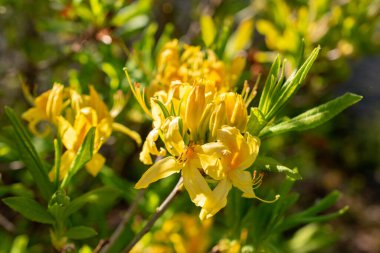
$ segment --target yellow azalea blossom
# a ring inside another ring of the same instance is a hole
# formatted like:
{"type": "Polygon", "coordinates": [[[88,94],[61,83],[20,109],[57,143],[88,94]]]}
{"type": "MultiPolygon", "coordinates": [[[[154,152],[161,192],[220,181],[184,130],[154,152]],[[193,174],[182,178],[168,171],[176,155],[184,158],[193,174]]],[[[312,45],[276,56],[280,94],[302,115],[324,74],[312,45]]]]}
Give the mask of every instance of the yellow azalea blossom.
{"type": "MultiPolygon", "coordinates": [[[[56,83],[51,90],[46,91],[34,100],[34,106],[25,112],[22,116],[25,120],[29,122],[29,128],[35,135],[45,135],[49,133],[49,128],[42,132],[38,131],[37,127],[40,122],[46,121],[50,123],[58,129],[58,134],[66,150],[62,155],[60,167],[60,179],[62,180],[66,175],[90,128],[95,127],[94,153],[92,160],[86,164],[86,168],[91,174],[95,176],[105,163],[105,159],[102,155],[98,154],[100,148],[110,136],[113,131],[118,131],[128,135],[132,138],[140,145],[141,141],[139,134],[120,124],[113,121],[113,117],[115,117],[120,110],[120,104],[116,103],[118,107],[110,112],[106,105],[93,87],[89,87],[90,94],[86,95],[80,94],[75,90],[71,88],[64,88],[64,86],[56,83]]],[[[55,168],[54,167],[49,176],[54,179],[55,168]]]]}
{"type": "Polygon", "coordinates": [[[227,91],[231,89],[240,74],[242,70],[241,59],[234,62],[235,67],[227,67],[223,62],[219,60],[215,53],[211,50],[202,51],[200,47],[196,46],[185,45],[181,46],[177,39],[165,44],[158,55],[157,64],[157,68],[155,76],[150,86],[150,93],[151,95],[157,91],[162,90],[168,91],[174,82],[179,82],[192,84],[201,82],[208,87],[213,87],[218,90],[223,91],[227,91]]]}
{"type": "MultiPolygon", "coordinates": [[[[166,136],[168,145],[172,145],[172,148],[167,150],[173,155],[160,160],[154,164],[147,170],[136,184],[135,188],[139,189],[148,187],[152,183],[161,179],[182,171],[182,175],[184,180],[183,183],[193,202],[198,206],[203,206],[208,198],[212,196],[212,192],[206,181],[202,175],[200,169],[201,169],[201,165],[198,154],[207,152],[212,153],[208,150],[213,147],[203,147],[199,145],[192,145],[186,146],[182,139],[180,138],[178,117],[170,120],[168,124],[170,125],[166,136]],[[171,141],[169,137],[173,137],[171,141]]],[[[218,158],[213,155],[203,154],[203,159],[208,159],[213,160],[216,165],[218,158]]]]}
{"type": "Polygon", "coordinates": [[[243,192],[243,197],[251,198],[255,198],[256,196],[254,192],[254,181],[250,173],[245,170],[252,165],[256,158],[259,152],[260,140],[256,137],[254,137],[247,133],[243,136],[237,128],[228,126],[226,126],[218,130],[217,143],[221,144],[220,149],[210,149],[209,146],[215,147],[215,143],[203,144],[203,154],[200,155],[200,161],[205,172],[208,175],[219,182],[213,192],[213,196],[207,200],[207,202],[204,206],[200,215],[203,218],[208,218],[224,207],[227,202],[227,196],[229,191],[233,185],[243,192]],[[209,155],[216,155],[220,158],[216,167],[215,164],[210,164],[209,155]]]}
{"type": "MultiPolygon", "coordinates": [[[[91,127],[95,127],[94,152],[92,159],[86,164],[86,168],[91,175],[96,176],[105,163],[105,159],[102,155],[98,153],[99,149],[110,136],[113,130],[116,130],[127,134],[135,139],[138,144],[140,144],[141,140],[138,134],[122,125],[114,122],[109,110],[96,91],[92,86],[89,87],[90,93],[89,95],[81,95],[71,89],[71,104],[75,115],[73,122],[61,116],[58,117],[58,132],[61,138],[62,142],[66,149],[65,153],[62,155],[62,159],[66,160],[60,165],[60,178],[61,180],[66,176],[71,164],[75,157],[75,155],[78,151],[91,127]]],[[[55,170],[54,167],[50,174],[51,179],[54,177],[55,170]]]]}
{"type": "Polygon", "coordinates": [[[29,122],[28,127],[32,133],[38,136],[43,136],[49,133],[49,129],[46,128],[44,132],[40,132],[37,128],[38,123],[45,121],[55,124],[57,123],[57,116],[60,115],[63,108],[64,92],[64,88],[62,84],[55,83],[52,89],[47,91],[43,93],[34,100],[34,106],[22,114],[22,118],[29,122]]]}

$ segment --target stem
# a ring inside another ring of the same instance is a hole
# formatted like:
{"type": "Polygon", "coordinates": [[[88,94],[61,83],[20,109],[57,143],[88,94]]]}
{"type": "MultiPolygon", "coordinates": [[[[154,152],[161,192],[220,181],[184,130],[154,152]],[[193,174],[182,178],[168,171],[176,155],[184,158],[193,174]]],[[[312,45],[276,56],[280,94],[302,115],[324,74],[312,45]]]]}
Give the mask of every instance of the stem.
{"type": "Polygon", "coordinates": [[[169,206],[169,205],[173,200],[177,193],[178,192],[183,180],[182,176],[174,188],[162,203],[157,209],[155,214],[154,214],[143,228],[134,238],[130,243],[123,251],[125,253],[130,251],[142,238],[152,227],[159,217],[166,211],[169,206]]]}
{"type": "Polygon", "coordinates": [[[104,245],[102,249],[98,252],[101,253],[106,253],[114,244],[117,241],[121,234],[124,230],[126,225],[129,221],[133,214],[137,208],[140,201],[144,195],[146,189],[144,189],[139,191],[134,202],[132,204],[127,210],[124,214],[121,221],[111,236],[106,245],[104,245]]]}

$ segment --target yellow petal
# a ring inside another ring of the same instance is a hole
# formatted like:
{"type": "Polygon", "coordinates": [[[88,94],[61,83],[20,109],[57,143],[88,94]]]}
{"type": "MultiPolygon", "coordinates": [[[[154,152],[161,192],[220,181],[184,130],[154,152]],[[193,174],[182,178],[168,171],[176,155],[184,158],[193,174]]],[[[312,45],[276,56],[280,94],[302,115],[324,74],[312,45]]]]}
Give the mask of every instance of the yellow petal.
{"type": "Polygon", "coordinates": [[[207,175],[211,176],[213,179],[218,180],[225,178],[225,171],[220,162],[220,157],[222,156],[222,152],[227,149],[226,148],[221,142],[211,142],[213,143],[208,143],[201,146],[197,147],[196,151],[198,155],[201,165],[201,166],[207,175]]]}
{"type": "Polygon", "coordinates": [[[164,156],[166,154],[166,150],[162,148],[159,151],[156,146],[156,142],[159,136],[159,133],[157,129],[153,129],[148,135],[145,142],[144,142],[142,150],[140,154],[139,158],[144,164],[149,165],[153,163],[150,155],[164,156]]]}
{"type": "Polygon", "coordinates": [[[178,117],[172,118],[174,117],[170,117],[166,119],[165,123],[162,127],[162,131],[165,135],[164,139],[165,138],[164,142],[167,150],[174,156],[178,156],[182,153],[185,148],[185,144],[183,140],[182,136],[180,132],[180,118],[178,117]]]}
{"type": "Polygon", "coordinates": [[[127,127],[121,124],[114,122],[113,121],[112,126],[113,130],[118,131],[127,135],[133,139],[138,145],[139,146],[141,145],[142,141],[140,136],[138,132],[134,131],[127,127]]]}
{"type": "Polygon", "coordinates": [[[89,173],[93,176],[96,176],[99,172],[103,166],[105,162],[106,159],[101,155],[97,153],[94,153],[92,159],[86,164],[86,168],[89,173]]]}
{"type": "Polygon", "coordinates": [[[32,107],[34,108],[31,108],[22,114],[22,118],[30,123],[27,124],[30,130],[34,135],[42,137],[45,136],[50,133],[50,128],[46,126],[42,133],[37,128],[37,124],[44,120],[46,120],[46,116],[44,112],[43,112],[38,108],[32,107]]]}
{"type": "Polygon", "coordinates": [[[252,179],[250,172],[246,171],[237,170],[233,170],[228,174],[229,178],[234,186],[240,189],[243,193],[243,197],[249,198],[253,198],[256,196],[253,190],[252,179]]]}
{"type": "Polygon", "coordinates": [[[99,95],[92,85],[91,87],[90,85],[90,106],[96,111],[99,118],[102,119],[110,116],[108,108],[99,95]]]}
{"type": "Polygon", "coordinates": [[[146,188],[147,187],[152,183],[169,176],[174,173],[178,173],[181,169],[182,165],[177,162],[174,157],[167,157],[157,162],[146,171],[142,176],[135,186],[136,189],[146,188]]]}
{"type": "Polygon", "coordinates": [[[196,166],[192,166],[192,164],[187,164],[190,166],[185,166],[182,171],[183,180],[184,186],[188,192],[193,203],[198,206],[203,206],[210,195],[211,197],[211,190],[206,181],[201,174],[196,166]]]}
{"type": "Polygon", "coordinates": [[[71,150],[75,149],[75,147],[77,140],[77,134],[75,130],[68,121],[61,116],[59,116],[58,119],[58,131],[61,138],[62,142],[66,148],[66,149],[71,150]]]}
{"type": "Polygon", "coordinates": [[[231,184],[226,178],[225,180],[221,180],[213,191],[211,196],[208,197],[207,200],[200,213],[200,218],[201,220],[210,218],[211,217],[224,207],[226,206],[227,202],[227,197],[229,192],[231,188],[231,184]]]}
{"type": "Polygon", "coordinates": [[[63,89],[64,89],[63,85],[55,83],[49,94],[47,101],[46,108],[46,114],[50,121],[54,123],[56,122],[56,117],[60,115],[62,109],[63,99],[63,89]]]}

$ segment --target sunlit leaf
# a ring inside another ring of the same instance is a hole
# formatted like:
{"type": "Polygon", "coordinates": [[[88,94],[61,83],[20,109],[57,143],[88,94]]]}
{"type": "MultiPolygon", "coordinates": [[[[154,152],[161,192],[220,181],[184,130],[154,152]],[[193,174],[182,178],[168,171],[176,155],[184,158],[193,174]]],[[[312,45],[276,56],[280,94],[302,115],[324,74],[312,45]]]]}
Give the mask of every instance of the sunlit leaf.
{"type": "Polygon", "coordinates": [[[275,135],[291,131],[302,131],[316,127],[326,122],[337,115],[348,107],[356,103],[362,99],[362,96],[350,93],[346,93],[346,94],[326,103],[305,112],[291,119],[285,121],[273,126],[271,126],[263,130],[261,136],[266,137],[275,135]]]}
{"type": "Polygon", "coordinates": [[[215,39],[216,33],[215,25],[211,17],[212,16],[203,15],[202,17],[201,15],[200,24],[201,28],[202,38],[206,46],[207,47],[208,47],[213,43],[215,39]]]}
{"type": "Polygon", "coordinates": [[[295,180],[299,180],[303,178],[301,176],[299,173],[297,168],[293,169],[291,169],[281,164],[274,159],[269,157],[259,156],[256,160],[253,165],[255,170],[273,172],[284,173],[289,177],[295,180]]]}

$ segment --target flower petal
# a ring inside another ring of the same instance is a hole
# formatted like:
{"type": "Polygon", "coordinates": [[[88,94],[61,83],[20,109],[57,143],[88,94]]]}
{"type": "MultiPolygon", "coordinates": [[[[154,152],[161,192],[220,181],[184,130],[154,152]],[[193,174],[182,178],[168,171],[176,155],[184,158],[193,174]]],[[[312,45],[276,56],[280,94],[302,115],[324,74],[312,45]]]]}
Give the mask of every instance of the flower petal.
{"type": "Polygon", "coordinates": [[[202,167],[206,174],[212,177],[213,179],[218,180],[225,178],[225,170],[222,166],[221,162],[220,161],[220,157],[222,156],[222,152],[227,149],[226,148],[221,142],[211,142],[213,143],[208,143],[198,147],[196,150],[202,167]]]}
{"type": "Polygon", "coordinates": [[[96,176],[102,168],[104,164],[106,159],[101,155],[97,153],[94,153],[92,159],[86,164],[86,168],[89,173],[93,176],[96,176]]]}
{"type": "Polygon", "coordinates": [[[240,189],[243,193],[243,197],[249,198],[253,198],[256,196],[253,190],[252,179],[250,172],[246,171],[238,170],[234,170],[229,173],[229,178],[232,182],[233,186],[234,186],[240,189]]]}
{"type": "Polygon", "coordinates": [[[231,184],[227,179],[223,179],[225,180],[221,180],[213,191],[211,196],[208,197],[207,200],[200,213],[200,218],[201,220],[210,218],[211,217],[224,207],[226,206],[227,202],[227,197],[232,185],[231,184]]]}
{"type": "Polygon", "coordinates": [[[190,166],[185,166],[182,171],[183,178],[183,182],[185,187],[188,192],[193,203],[198,206],[203,206],[207,199],[211,196],[212,192],[206,181],[196,166],[191,166],[191,164],[186,164],[190,166]]]}
{"type": "Polygon", "coordinates": [[[161,160],[160,160],[153,165],[147,170],[136,184],[135,187],[137,189],[145,188],[147,187],[152,183],[158,181],[158,180],[169,176],[174,173],[178,173],[181,169],[182,165],[177,162],[175,158],[171,157],[168,157],[161,160]]]}
{"type": "Polygon", "coordinates": [[[58,127],[59,135],[61,136],[62,142],[64,145],[68,150],[72,150],[75,148],[77,141],[77,134],[75,130],[67,120],[61,116],[59,116],[58,119],[58,127]]]}

